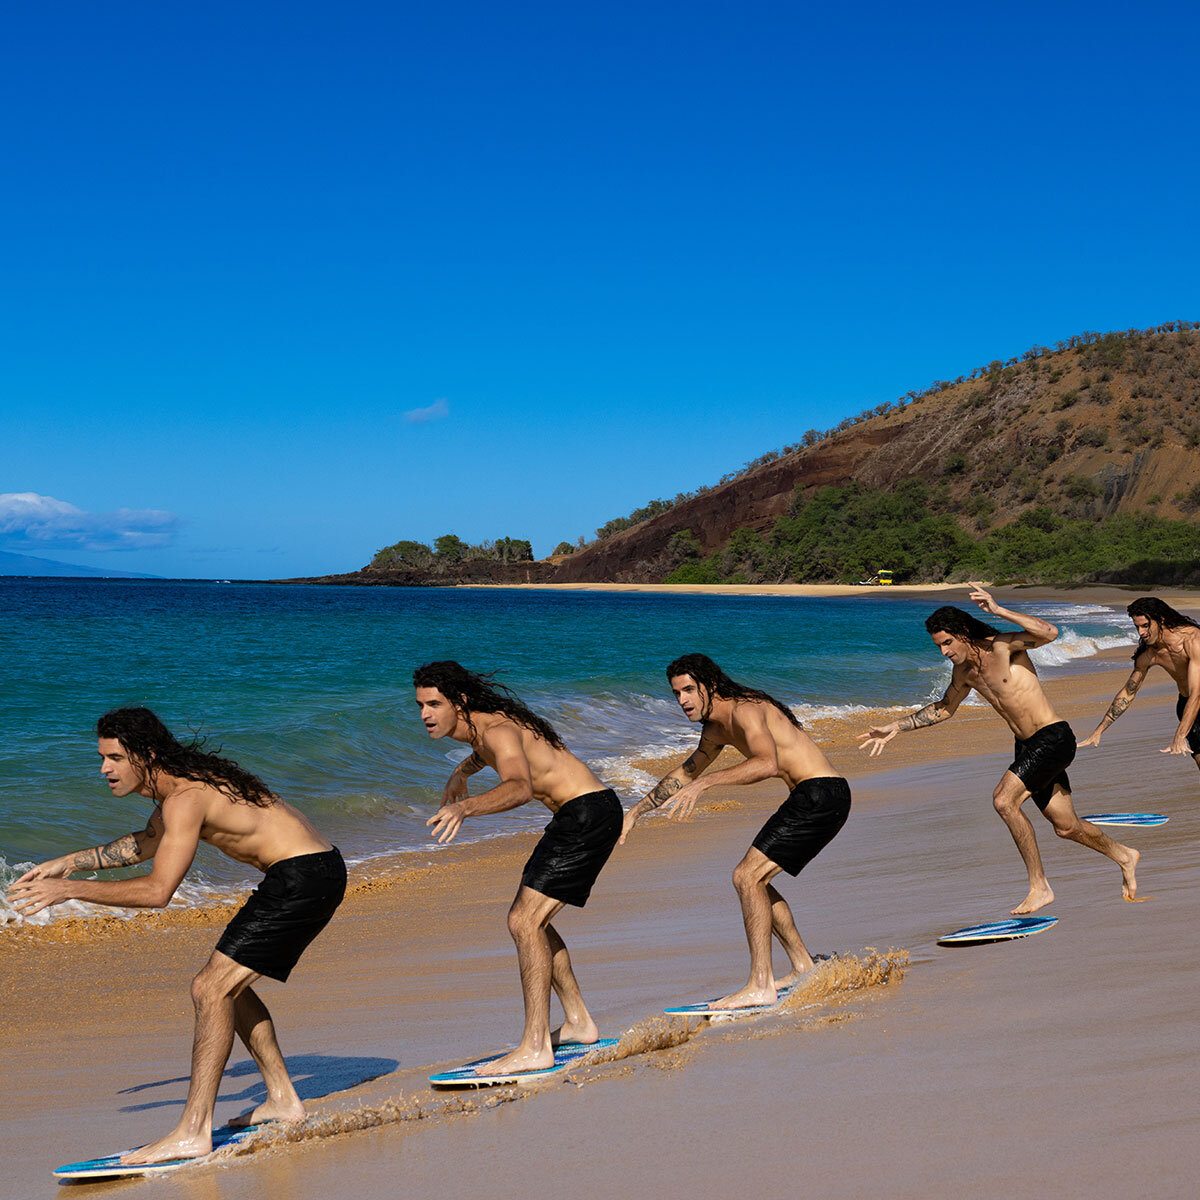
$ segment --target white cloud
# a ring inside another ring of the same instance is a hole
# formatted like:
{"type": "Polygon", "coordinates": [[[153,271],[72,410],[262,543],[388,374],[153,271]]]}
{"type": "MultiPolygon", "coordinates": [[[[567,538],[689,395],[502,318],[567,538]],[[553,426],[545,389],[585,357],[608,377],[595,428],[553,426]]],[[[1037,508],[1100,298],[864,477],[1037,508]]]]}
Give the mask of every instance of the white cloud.
{"type": "Polygon", "coordinates": [[[406,411],[402,416],[406,423],[426,423],[446,418],[449,414],[449,408],[446,399],[440,398],[431,405],[426,407],[406,411]]]}
{"type": "Polygon", "coordinates": [[[173,540],[181,520],[167,511],[119,509],[111,513],[93,514],[61,500],[31,492],[0,494],[0,542],[11,548],[69,548],[91,550],[140,550],[165,546],[173,540]]]}

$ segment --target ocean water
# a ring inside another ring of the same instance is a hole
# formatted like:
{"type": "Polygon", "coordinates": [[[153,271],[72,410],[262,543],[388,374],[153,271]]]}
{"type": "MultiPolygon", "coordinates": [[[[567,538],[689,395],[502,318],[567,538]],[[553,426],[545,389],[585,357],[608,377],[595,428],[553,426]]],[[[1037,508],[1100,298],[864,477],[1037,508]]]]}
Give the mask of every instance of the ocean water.
{"type": "MultiPolygon", "coordinates": [[[[197,730],[310,815],[352,862],[430,845],[425,824],[463,745],[428,741],[412,700],[411,670],[424,661],[454,657],[472,669],[490,670],[558,728],[566,743],[629,802],[654,782],[631,764],[636,757],[683,755],[698,738],[667,690],[663,669],[674,656],[693,651],[708,653],[733,677],[767,690],[793,706],[800,718],[853,717],[865,708],[920,705],[941,692],[950,674],[923,629],[923,618],[941,602],[966,603],[954,595],[918,599],[877,594],[840,598],[286,586],[135,580],[2,579],[0,589],[0,885],[29,864],[142,828],[150,806],[141,797],[112,798],[97,771],[94,719],[108,708],[135,703],[151,706],[178,735],[197,730]]],[[[1035,654],[1043,673],[1084,668],[1098,650],[1134,643],[1125,613],[1095,604],[1028,604],[1061,627],[1060,640],[1035,654]]],[[[204,846],[179,896],[184,904],[250,879],[253,874],[204,846]]],[[[467,822],[459,841],[545,824],[546,810],[533,803],[514,812],[467,822]]],[[[12,911],[0,901],[0,922],[12,911]]]]}

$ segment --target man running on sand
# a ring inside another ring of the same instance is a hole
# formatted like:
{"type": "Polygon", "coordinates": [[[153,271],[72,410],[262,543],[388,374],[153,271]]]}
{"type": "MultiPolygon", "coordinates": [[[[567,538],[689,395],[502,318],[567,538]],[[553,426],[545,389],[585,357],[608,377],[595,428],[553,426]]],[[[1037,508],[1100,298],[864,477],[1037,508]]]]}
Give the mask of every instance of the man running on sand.
{"type": "Polygon", "coordinates": [[[195,1024],[191,1079],[183,1112],[176,1127],[162,1139],[121,1156],[123,1163],[142,1165],[211,1153],[213,1109],[236,1029],[267,1083],[267,1100],[234,1124],[302,1120],[306,1112],[286,1069],[269,1012],[250,985],[262,975],[284,981],[309,943],[325,926],[343,898],[347,876],[342,857],[299,812],[274,795],[261,780],[229,760],[201,750],[199,742],[182,746],[148,708],[123,708],[105,714],[97,723],[99,766],[114,796],[142,795],[156,803],[144,830],[33,867],[8,889],[16,908],[26,917],[69,899],[120,907],[166,907],[187,872],[202,839],[230,857],[264,872],[264,879],[227,927],[209,960],[192,982],[195,1024]],[[119,881],[72,880],[72,873],[135,865],[153,859],[151,873],[119,881]]]}
{"type": "Polygon", "coordinates": [[[970,598],[986,613],[1020,626],[1019,632],[1003,633],[956,607],[938,608],[924,623],[936,646],[953,665],[950,685],[941,699],[888,725],[873,727],[861,736],[863,748],[875,757],[897,733],[927,727],[950,719],[973,687],[1007,723],[1015,735],[1015,759],[993,791],[994,805],[1013,837],[1029,875],[1029,894],[1011,913],[1029,914],[1049,904],[1055,898],[1044,872],[1033,828],[1020,808],[1030,796],[1059,834],[1105,855],[1121,866],[1124,898],[1133,901],[1136,894],[1135,870],[1140,852],[1113,841],[1092,824],[1077,817],[1072,804],[1067,768],[1074,758],[1077,744],[1069,724],[1058,717],[1041,687],[1027,651],[1054,641],[1059,629],[1042,619],[1000,607],[979,583],[971,583],[970,598]]]}
{"type": "Polygon", "coordinates": [[[664,805],[679,820],[689,815],[702,793],[712,786],[749,784],[779,777],[791,789],[788,798],[762,828],[733,872],[733,884],[739,896],[750,954],[750,975],[747,985],[715,1002],[712,1007],[735,1009],[774,1003],[781,988],[793,985],[814,963],[799,934],[787,902],[770,882],[782,870],[795,877],[834,837],[848,818],[851,801],[849,786],[800,726],[790,709],[766,693],[734,682],[706,655],[688,653],[667,666],[668,683],[688,720],[702,724],[699,747],[685,762],[668,774],[624,817],[621,843],[644,813],[664,805]],[[775,980],[771,961],[771,934],[779,939],[791,962],[791,972],[775,980]],[[732,746],[744,756],[744,762],[703,775],[725,746],[732,746]]]}
{"type": "Polygon", "coordinates": [[[1156,597],[1143,597],[1132,602],[1127,608],[1140,639],[1133,657],[1134,667],[1127,682],[1116,696],[1095,730],[1081,745],[1098,746],[1105,730],[1129,707],[1151,667],[1158,665],[1165,669],[1177,685],[1179,693],[1176,705],[1176,714],[1179,724],[1171,745],[1160,752],[1167,754],[1191,754],[1200,767],[1200,629],[1196,622],[1180,613],[1156,597]]]}
{"type": "Polygon", "coordinates": [[[428,822],[440,844],[450,843],[466,818],[510,810],[537,798],[554,814],[524,868],[520,886],[508,914],[508,928],[516,946],[525,1010],[525,1025],[520,1044],[511,1053],[478,1069],[489,1074],[508,1074],[551,1068],[556,1044],[593,1044],[600,1034],[584,1002],[564,942],[549,921],[567,904],[583,908],[599,873],[615,847],[621,829],[622,807],[615,793],[569,752],[554,729],[489,676],[473,673],[452,660],[419,666],[413,677],[420,716],[431,739],[450,738],[470,745],[473,752],[453,770],[444,789],[443,805],[428,822]],[[499,784],[471,797],[466,780],[488,766],[501,778],[499,784]],[[553,986],[564,1011],[563,1025],[552,1033],[549,1028],[550,992],[553,986]]]}

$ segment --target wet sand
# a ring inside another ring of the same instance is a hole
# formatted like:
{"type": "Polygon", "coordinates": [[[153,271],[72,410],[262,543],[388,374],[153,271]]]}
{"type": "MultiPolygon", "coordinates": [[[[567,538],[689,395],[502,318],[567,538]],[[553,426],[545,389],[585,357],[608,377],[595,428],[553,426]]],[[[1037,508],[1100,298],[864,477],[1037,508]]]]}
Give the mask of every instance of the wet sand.
{"type": "MultiPolygon", "coordinates": [[[[703,999],[743,984],[748,956],[728,873],[782,791],[771,785],[708,798],[704,816],[683,825],[652,817],[611,861],[586,911],[568,910],[558,923],[603,1033],[634,1031],[626,1056],[533,1088],[436,1094],[423,1082],[429,1072],[504,1047],[520,1033],[520,999],[504,915],[532,835],[406,857],[358,887],[286,985],[261,985],[313,1120],[290,1144],[269,1140],[223,1162],[153,1179],[94,1185],[79,1194],[174,1195],[219,1200],[274,1194],[439,1197],[543,1195],[724,1197],[752,1187],[827,1197],[900,1197],[1191,1196],[1199,1164],[1195,1029],[1200,1007],[1193,921],[1200,875],[1200,776],[1191,760],[1158,754],[1173,732],[1172,686],[1157,672],[1099,749],[1082,749],[1071,771],[1078,811],[1159,810],[1172,818],[1163,828],[1111,832],[1143,851],[1140,905],[1122,902],[1118,867],[1083,847],[1061,841],[1031,812],[1056,898],[1057,927],[1026,941],[968,949],[937,949],[939,933],[1005,915],[1026,891],[1018,855],[989,798],[1010,757],[1011,739],[989,710],[963,709],[948,725],[900,737],[873,763],[853,751],[848,730],[826,730],[836,763],[851,779],[856,804],[844,832],[797,880],[780,878],[811,950],[854,956],[829,968],[783,1013],[713,1026],[674,1046],[686,1027],[652,1016],[666,1004],[703,999]],[[908,954],[882,962],[867,947],[908,954]]],[[[0,1003],[3,1007],[0,1150],[8,1167],[0,1196],[49,1196],[55,1164],[134,1145],[167,1130],[184,1098],[192,1017],[186,987],[229,914],[218,909],[177,917],[16,932],[0,937],[0,1003]]],[[[1126,675],[1126,660],[1113,654],[1111,667],[1048,685],[1060,712],[1086,737],[1126,675]]],[[[263,1091],[239,1045],[222,1086],[218,1121],[250,1108],[263,1091]]]]}

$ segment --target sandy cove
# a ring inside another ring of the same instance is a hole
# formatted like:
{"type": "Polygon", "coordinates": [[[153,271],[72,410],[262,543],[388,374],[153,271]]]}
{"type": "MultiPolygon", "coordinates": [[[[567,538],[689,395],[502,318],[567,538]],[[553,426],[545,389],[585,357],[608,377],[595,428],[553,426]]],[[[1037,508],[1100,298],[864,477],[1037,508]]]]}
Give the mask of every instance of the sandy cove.
{"type": "MultiPolygon", "coordinates": [[[[172,1174],[171,1193],[214,1200],[275,1194],[439,1197],[536,1195],[724,1197],[747,1186],[798,1186],[818,1197],[971,1197],[1124,1196],[1134,1189],[1190,1197],[1200,1162],[1194,1028],[1200,1008],[1194,925],[1200,870],[1199,776],[1191,761],[1158,754],[1173,730],[1172,689],[1160,676],[1096,750],[1082,750],[1072,769],[1078,812],[1150,808],[1171,815],[1166,827],[1112,832],[1143,851],[1140,905],[1122,902],[1116,865],[1074,844],[1062,843],[1034,816],[1061,924],[1035,939],[972,950],[938,950],[935,937],[960,925],[1001,917],[1025,892],[1020,860],[989,799],[1010,755],[1010,737],[989,710],[963,709],[949,725],[899,738],[873,763],[853,751],[849,728],[827,742],[854,787],[855,807],[844,833],[797,879],[782,882],[812,951],[838,951],[859,959],[780,1015],[714,1026],[675,1046],[682,1027],[652,1016],[665,1004],[700,999],[744,982],[747,952],[728,873],[781,793],[770,786],[710,797],[704,816],[681,826],[650,818],[611,861],[586,912],[569,911],[559,922],[595,1016],[606,1034],[635,1028],[627,1056],[540,1086],[448,1097],[428,1089],[428,1072],[511,1044],[520,1030],[520,1000],[504,916],[532,835],[411,855],[361,874],[336,921],[308,953],[288,985],[262,984],[299,1086],[315,1117],[290,1145],[268,1139],[223,1163],[172,1174]],[[907,951],[907,971],[877,964],[865,947],[907,951]]],[[[183,1102],[191,1026],[188,980],[207,955],[229,913],[218,906],[202,912],[4,934],[0,941],[4,1069],[0,1088],[7,1195],[53,1195],[55,1164],[140,1143],[170,1127],[183,1102]]],[[[1085,737],[1127,673],[1116,655],[1109,667],[1049,684],[1060,713],[1085,737]]],[[[239,1045],[220,1094],[218,1121],[251,1107],[262,1091],[239,1045]]],[[[98,1192],[143,1195],[154,1179],[96,1186],[98,1192]]]]}

